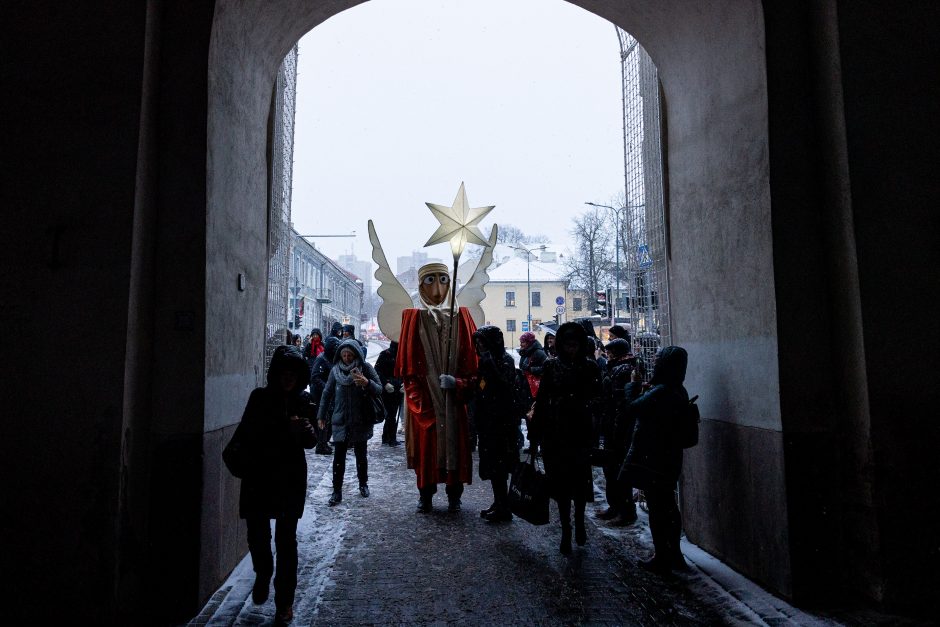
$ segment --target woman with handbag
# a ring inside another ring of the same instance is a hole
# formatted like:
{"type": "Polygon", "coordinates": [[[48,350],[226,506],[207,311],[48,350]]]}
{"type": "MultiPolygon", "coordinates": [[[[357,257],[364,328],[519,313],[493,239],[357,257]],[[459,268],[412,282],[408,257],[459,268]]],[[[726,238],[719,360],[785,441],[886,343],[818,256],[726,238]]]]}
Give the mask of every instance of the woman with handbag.
{"type": "Polygon", "coordinates": [[[300,350],[290,346],[279,346],[275,351],[268,370],[266,387],[256,389],[251,393],[241,421],[223,454],[223,459],[232,474],[241,479],[240,517],[246,520],[248,545],[256,577],[251,596],[256,605],[267,601],[272,574],[274,578],[276,616],[281,623],[291,619],[297,578],[297,552],[296,529],[306,501],[307,469],[304,449],[314,448],[316,438],[308,419],[313,417],[312,399],[305,390],[309,376],[309,368],[300,350]],[[275,519],[276,572],[271,547],[270,519],[275,519]]]}
{"type": "Polygon", "coordinates": [[[342,341],[337,350],[334,366],[331,370],[321,398],[317,417],[320,430],[324,429],[328,420],[332,423],[334,451],[333,472],[333,492],[328,502],[329,506],[334,506],[342,501],[342,486],[345,472],[346,454],[350,445],[354,449],[359,490],[362,497],[369,497],[368,478],[367,441],[372,438],[376,415],[374,399],[379,399],[382,390],[378,376],[372,366],[363,361],[360,344],[352,338],[342,341]]]}
{"type": "Polygon", "coordinates": [[[575,507],[575,540],[580,547],[587,543],[584,516],[586,502],[593,501],[593,481],[590,456],[592,447],[593,419],[594,406],[601,400],[601,373],[595,361],[588,356],[588,338],[583,328],[575,322],[560,325],[556,335],[558,356],[545,362],[530,428],[530,440],[541,448],[550,493],[558,504],[562,530],[560,550],[563,554],[571,553],[571,502],[575,507]]]}

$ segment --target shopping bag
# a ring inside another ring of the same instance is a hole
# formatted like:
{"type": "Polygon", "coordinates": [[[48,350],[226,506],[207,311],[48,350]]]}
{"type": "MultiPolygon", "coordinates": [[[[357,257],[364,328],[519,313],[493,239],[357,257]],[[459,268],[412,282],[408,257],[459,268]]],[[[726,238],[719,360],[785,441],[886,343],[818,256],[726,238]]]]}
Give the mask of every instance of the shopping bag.
{"type": "Polygon", "coordinates": [[[534,456],[530,455],[527,461],[520,461],[512,475],[509,490],[509,507],[513,514],[534,525],[543,525],[549,523],[549,492],[545,474],[537,467],[534,456]]]}

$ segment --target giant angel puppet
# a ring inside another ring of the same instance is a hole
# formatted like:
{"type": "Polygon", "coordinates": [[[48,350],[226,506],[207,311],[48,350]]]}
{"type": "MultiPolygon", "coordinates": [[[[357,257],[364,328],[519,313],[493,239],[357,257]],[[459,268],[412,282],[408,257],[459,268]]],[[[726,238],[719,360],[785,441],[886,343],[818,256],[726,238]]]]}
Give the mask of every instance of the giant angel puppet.
{"type": "Polygon", "coordinates": [[[377,293],[383,300],[378,312],[378,325],[385,336],[399,343],[395,372],[403,381],[406,403],[405,436],[408,467],[415,470],[419,495],[418,512],[430,512],[438,484],[445,484],[449,511],[458,511],[464,484],[471,484],[472,462],[465,398],[478,367],[471,337],[477,326],[485,321],[480,303],[484,297],[483,288],[489,279],[486,270],[492,260],[498,229],[493,226],[488,240],[484,238],[477,224],[494,207],[469,208],[463,182],[452,207],[426,203],[441,225],[424,246],[450,242],[454,263],[453,273],[442,263],[427,264],[419,269],[418,307],[391,271],[371,220],[368,225],[373,259],[379,267],[374,276],[381,283],[377,293]],[[468,242],[485,247],[471,277],[458,292],[456,277],[460,255],[468,242]]]}

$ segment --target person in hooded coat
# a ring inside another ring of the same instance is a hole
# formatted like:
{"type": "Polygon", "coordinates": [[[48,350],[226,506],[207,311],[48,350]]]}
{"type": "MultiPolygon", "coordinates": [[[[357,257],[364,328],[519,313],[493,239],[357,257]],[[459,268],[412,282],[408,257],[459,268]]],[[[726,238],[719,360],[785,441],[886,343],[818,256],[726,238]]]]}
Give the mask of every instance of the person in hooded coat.
{"type": "Polygon", "coordinates": [[[397,446],[401,444],[397,437],[399,421],[399,415],[403,399],[403,393],[402,380],[394,376],[394,372],[398,349],[398,342],[392,340],[388,348],[380,352],[376,361],[375,368],[383,388],[383,401],[386,411],[386,419],[383,427],[382,444],[389,446],[397,446]]]}
{"type": "MultiPolygon", "coordinates": [[[[322,395],[336,356],[336,351],[341,342],[338,338],[331,336],[324,341],[324,351],[316,359],[311,367],[310,388],[318,413],[322,395]]],[[[331,422],[327,421],[325,428],[320,428],[319,424],[315,425],[316,433],[318,442],[315,450],[317,454],[326,455],[333,454],[333,450],[329,443],[332,427],[331,422]]]]}
{"type": "MultiPolygon", "coordinates": [[[[270,581],[273,574],[277,615],[282,620],[290,620],[297,581],[297,521],[302,515],[306,499],[307,467],[304,449],[314,448],[316,438],[308,419],[313,417],[312,399],[305,390],[309,375],[309,368],[300,350],[289,346],[281,346],[276,349],[269,366],[266,386],[251,393],[233,441],[239,443],[237,456],[242,460],[240,504],[240,517],[246,520],[248,545],[256,578],[251,596],[256,604],[263,604],[268,598],[270,581]],[[271,549],[270,519],[275,519],[276,572],[271,549]]],[[[231,469],[231,445],[223,456],[231,469]]]]}
{"type": "Polygon", "coordinates": [[[349,446],[354,448],[359,489],[362,497],[369,497],[368,478],[367,441],[373,437],[374,415],[372,397],[380,396],[382,388],[374,368],[362,359],[360,347],[354,338],[342,341],[337,350],[335,359],[323,392],[317,417],[319,428],[324,429],[327,421],[331,421],[334,447],[333,476],[333,492],[328,503],[331,507],[342,501],[342,486],[345,472],[346,456],[349,446]]]}
{"type": "Polygon", "coordinates": [[[547,357],[553,357],[557,356],[556,347],[556,340],[555,331],[547,328],[545,337],[544,350],[547,357]]]}
{"type": "Polygon", "coordinates": [[[639,372],[635,370],[625,392],[628,402],[626,414],[635,422],[631,445],[620,473],[620,479],[627,485],[643,490],[649,510],[649,523],[655,551],[653,558],[639,562],[646,569],[660,573],[687,567],[680,551],[681,518],[674,492],[682,466],[682,448],[677,439],[681,417],[689,402],[689,396],[683,385],[688,361],[688,354],[682,347],[671,346],[660,349],[655,362],[649,390],[644,393],[639,372]]]}
{"type": "Polygon", "coordinates": [[[601,386],[601,373],[596,363],[588,355],[591,345],[583,328],[573,321],[561,325],[556,333],[558,357],[548,360],[545,364],[530,426],[529,438],[533,445],[541,447],[550,494],[557,502],[561,521],[562,535],[560,550],[565,555],[571,553],[571,502],[575,504],[575,538],[579,547],[587,543],[584,516],[586,502],[593,501],[593,478],[590,457],[593,440],[593,415],[595,406],[600,402],[601,386]]]}
{"type": "Polygon", "coordinates": [[[512,520],[508,499],[508,477],[519,459],[518,432],[520,417],[516,405],[514,388],[516,371],[514,360],[505,350],[503,334],[497,326],[488,325],[477,328],[472,337],[480,368],[472,386],[473,393],[470,399],[470,408],[478,436],[479,462],[479,478],[491,481],[494,500],[490,507],[481,511],[481,517],[490,522],[503,522],[512,520]]]}

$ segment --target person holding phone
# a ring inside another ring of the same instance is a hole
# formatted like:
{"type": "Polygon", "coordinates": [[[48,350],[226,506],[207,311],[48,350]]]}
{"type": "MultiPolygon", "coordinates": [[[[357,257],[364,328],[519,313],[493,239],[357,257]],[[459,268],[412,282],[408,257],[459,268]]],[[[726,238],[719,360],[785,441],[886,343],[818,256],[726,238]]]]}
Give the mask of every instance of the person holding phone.
{"type": "Polygon", "coordinates": [[[334,447],[333,474],[333,492],[328,502],[331,507],[342,502],[342,486],[345,472],[346,456],[349,446],[354,449],[359,490],[362,497],[368,497],[370,493],[368,484],[367,441],[373,437],[373,406],[371,397],[378,396],[382,390],[379,378],[372,366],[363,360],[358,342],[354,339],[346,339],[339,344],[334,362],[321,397],[317,419],[319,428],[325,429],[327,421],[331,421],[334,447]]]}

